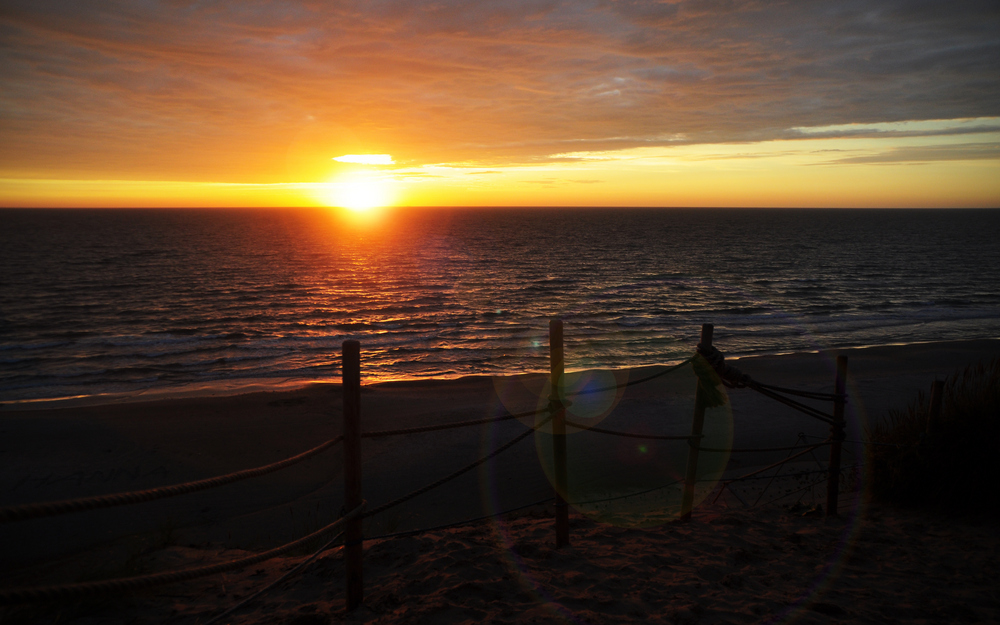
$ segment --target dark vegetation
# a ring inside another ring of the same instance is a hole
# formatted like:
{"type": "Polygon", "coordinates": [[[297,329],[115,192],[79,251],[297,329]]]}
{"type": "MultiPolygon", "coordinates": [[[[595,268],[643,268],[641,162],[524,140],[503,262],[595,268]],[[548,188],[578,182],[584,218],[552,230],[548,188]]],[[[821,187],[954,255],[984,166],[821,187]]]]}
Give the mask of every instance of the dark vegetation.
{"type": "Polygon", "coordinates": [[[922,393],[907,409],[891,411],[888,419],[869,431],[868,457],[874,496],[880,500],[908,506],[975,512],[1000,511],[1000,358],[989,363],[970,366],[945,381],[939,418],[931,419],[931,398],[922,393]]]}

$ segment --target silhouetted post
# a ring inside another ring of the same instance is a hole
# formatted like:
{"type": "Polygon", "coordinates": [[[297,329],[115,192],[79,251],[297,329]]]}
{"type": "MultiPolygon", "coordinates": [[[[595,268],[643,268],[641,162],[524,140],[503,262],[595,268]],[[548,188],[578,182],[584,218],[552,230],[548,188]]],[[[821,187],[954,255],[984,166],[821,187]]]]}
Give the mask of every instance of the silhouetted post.
{"type": "MultiPolygon", "coordinates": [[[[697,479],[697,472],[699,457],[699,450],[703,430],[706,405],[705,393],[710,389],[703,389],[703,383],[699,377],[697,385],[691,436],[689,443],[686,477],[683,491],[681,511],[681,521],[690,521],[693,507],[694,491],[697,479]]],[[[712,345],[714,329],[713,324],[703,324],[701,332],[700,345],[707,347],[712,345]]]]}
{"type": "Polygon", "coordinates": [[[932,435],[940,426],[940,419],[942,408],[944,388],[944,381],[935,380],[932,385],[930,401],[930,408],[928,416],[927,431],[928,435],[932,435]]]}
{"type": "MultiPolygon", "coordinates": [[[[360,343],[354,340],[343,341],[342,350],[343,433],[344,439],[344,508],[349,512],[362,504],[361,467],[360,384],[360,343]]],[[[351,611],[363,602],[363,576],[362,571],[363,541],[362,519],[359,515],[345,524],[346,610],[351,611]]]]}
{"type": "Polygon", "coordinates": [[[839,480],[841,467],[841,459],[842,445],[845,435],[846,378],[847,370],[847,355],[838,355],[836,361],[836,367],[834,411],[834,422],[831,426],[831,441],[827,498],[827,507],[826,516],[833,517],[838,515],[839,480]]]}
{"type": "Polygon", "coordinates": [[[564,380],[563,323],[558,319],[552,319],[550,323],[550,384],[551,388],[550,405],[555,407],[552,420],[553,454],[553,465],[556,499],[555,507],[556,515],[556,547],[560,548],[569,544],[568,531],[568,505],[566,500],[567,488],[565,409],[562,403],[562,387],[564,380]]]}

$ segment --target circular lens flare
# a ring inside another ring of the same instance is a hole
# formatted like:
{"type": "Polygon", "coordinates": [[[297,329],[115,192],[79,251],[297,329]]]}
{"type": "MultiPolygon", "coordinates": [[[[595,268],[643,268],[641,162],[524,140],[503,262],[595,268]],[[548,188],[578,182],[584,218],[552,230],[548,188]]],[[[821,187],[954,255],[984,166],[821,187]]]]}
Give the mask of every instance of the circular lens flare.
{"type": "MultiPolygon", "coordinates": [[[[569,428],[567,438],[569,473],[568,501],[577,502],[576,509],[594,520],[621,526],[652,527],[676,517],[680,510],[687,456],[687,442],[604,437],[602,441],[587,446],[579,443],[586,437],[601,436],[569,428]],[[667,456],[672,462],[663,462],[659,484],[635,474],[627,482],[614,474],[623,472],[614,464],[642,468],[646,458],[667,456]],[[590,468],[589,473],[611,483],[601,494],[599,481],[592,482],[591,492],[575,493],[575,485],[587,489],[580,478],[588,476],[575,462],[581,459],[595,464],[602,458],[612,471],[590,468]],[[583,504],[585,496],[600,496],[606,500],[583,504]]],[[[666,384],[673,374],[625,391],[614,403],[626,420],[612,414],[594,418],[587,425],[593,427],[606,418],[602,428],[663,434],[690,434],[696,382],[691,366],[685,366],[686,376],[666,384]],[[634,394],[649,386],[656,387],[644,401],[634,402],[634,394]],[[650,422],[650,417],[661,417],[668,423],[650,422]],[[654,399],[666,396],[665,403],[654,399]],[[649,425],[634,422],[646,420],[649,425]],[[675,428],[677,420],[684,424],[675,428]]],[[[854,479],[842,480],[842,496],[853,496],[854,502],[839,509],[845,522],[836,546],[826,556],[807,587],[773,622],[794,622],[838,575],[848,553],[854,548],[865,503],[865,482],[869,470],[863,465],[864,451],[860,441],[843,449],[851,449],[858,473],[854,479]]],[[[768,291],[695,277],[664,278],[665,297],[682,297],[685,291],[708,288],[725,290],[738,301],[763,311],[766,322],[787,324],[800,330],[808,345],[795,351],[822,351],[828,348],[801,319],[783,309],[768,291]]],[[[530,407],[545,408],[550,391],[545,374],[494,377],[497,412],[518,412],[530,407]]],[[[518,555],[508,521],[498,517],[495,522],[512,566],[519,569],[520,581],[553,612],[574,623],[573,611],[545,593],[545,585],[518,555]]],[[[732,449],[733,436],[732,406],[728,403],[706,411],[701,447],[719,449],[732,449]]],[[[699,458],[694,508],[716,488],[729,460],[729,453],[702,451],[699,458]]],[[[539,371],[547,368],[548,346],[543,327],[536,328],[526,340],[525,347],[511,354],[524,368],[539,371]]],[[[849,377],[847,410],[848,440],[861,441],[868,418],[860,394],[849,377]]],[[[549,481],[553,481],[551,429],[546,425],[536,437],[536,450],[549,481]]],[[[502,510],[497,494],[501,485],[495,473],[484,477],[484,497],[490,501],[494,511],[502,510]]],[[[689,346],[693,338],[690,332],[664,342],[667,347],[689,346]]],[[[822,355],[832,382],[835,367],[832,355],[822,355]]],[[[737,352],[747,347],[728,341],[725,346],[737,352]]],[[[801,429],[800,417],[785,425],[801,429]]],[[[567,418],[585,423],[582,414],[567,418]]],[[[529,426],[537,418],[525,418],[521,421],[529,426]]],[[[803,498],[793,492],[787,502],[803,498]]],[[[817,487],[824,493],[825,483],[817,487]]]]}
{"type": "MultiPolygon", "coordinates": [[[[568,487],[563,496],[576,510],[600,522],[629,527],[651,527],[679,518],[689,451],[687,440],[662,440],[615,436],[571,428],[567,429],[567,459],[568,487]]],[[[638,434],[682,436],[690,434],[698,378],[689,364],[657,380],[659,390],[655,416],[628,415],[637,407],[622,404],[615,419],[601,423],[602,428],[638,434]]],[[[723,404],[706,409],[700,447],[729,450],[734,437],[731,404],[726,400],[723,404]]],[[[699,452],[699,458],[693,505],[697,506],[716,486],[728,463],[729,452],[699,452]]],[[[536,432],[536,448],[540,462],[548,478],[554,485],[553,444],[550,427],[542,427],[536,432]]],[[[583,421],[572,413],[576,405],[567,408],[567,420],[583,421]]],[[[610,410],[619,402],[605,398],[610,410]]],[[[725,389],[721,385],[715,388],[725,398],[725,389]]]]}

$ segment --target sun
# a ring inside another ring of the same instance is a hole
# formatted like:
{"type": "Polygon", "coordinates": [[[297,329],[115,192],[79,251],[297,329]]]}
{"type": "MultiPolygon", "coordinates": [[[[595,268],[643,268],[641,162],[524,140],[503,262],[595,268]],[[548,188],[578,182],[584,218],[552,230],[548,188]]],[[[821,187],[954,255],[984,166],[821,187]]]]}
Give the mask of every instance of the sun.
{"type": "Polygon", "coordinates": [[[335,181],[325,184],[322,193],[322,201],[329,206],[342,207],[357,212],[365,212],[375,208],[383,207],[392,204],[393,196],[390,179],[365,172],[353,172],[339,178],[335,181]]]}

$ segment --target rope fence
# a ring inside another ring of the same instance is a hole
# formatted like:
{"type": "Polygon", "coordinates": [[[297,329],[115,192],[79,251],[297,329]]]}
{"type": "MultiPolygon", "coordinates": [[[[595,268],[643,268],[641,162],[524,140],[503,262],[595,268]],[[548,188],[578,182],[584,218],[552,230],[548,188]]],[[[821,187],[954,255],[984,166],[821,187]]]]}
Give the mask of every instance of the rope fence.
{"type": "Polygon", "coordinates": [[[432,425],[400,429],[362,432],[361,438],[379,438],[422,433],[490,424],[519,419],[539,414],[540,410],[535,410],[501,416],[452,423],[432,425]]]}
{"type": "Polygon", "coordinates": [[[610,430],[578,423],[567,420],[566,425],[571,426],[579,430],[616,436],[652,440],[671,440],[669,441],[698,439],[702,436],[682,435],[660,435],[641,433],[635,433],[610,430]]]}
{"type": "Polygon", "coordinates": [[[180,582],[241,568],[277,557],[315,540],[339,528],[343,525],[361,516],[364,507],[363,503],[345,516],[314,532],[296,540],[275,548],[250,556],[216,564],[132,577],[91,582],[9,589],[0,590],[0,604],[4,604],[58,600],[100,596],[111,593],[125,593],[164,584],[180,582]]]}
{"type": "Polygon", "coordinates": [[[0,523],[80,512],[123,505],[136,504],[213,488],[246,479],[265,475],[296,464],[320,453],[334,446],[343,440],[343,436],[338,436],[304,452],[280,461],[259,467],[239,471],[211,478],[144,490],[42,503],[30,504],[0,508],[0,523]]]}
{"type": "Polygon", "coordinates": [[[841,399],[845,399],[847,395],[835,393],[827,393],[807,391],[786,388],[773,385],[769,385],[756,382],[757,387],[785,394],[790,395],[819,400],[834,401],[841,399]]]}
{"type": "Polygon", "coordinates": [[[650,375],[606,387],[565,392],[564,385],[561,320],[554,320],[550,327],[551,395],[547,405],[538,409],[492,417],[414,427],[362,432],[360,426],[360,344],[356,341],[343,342],[343,433],[313,448],[280,461],[211,478],[137,491],[0,508],[0,523],[18,521],[143,502],[199,491],[274,472],[302,461],[342,443],[344,447],[344,509],[351,511],[319,530],[281,546],[250,556],[216,564],[118,579],[72,584],[0,589],[0,605],[78,598],[132,591],[233,570],[270,559],[341,530],[296,568],[210,621],[215,622],[243,606],[304,567],[342,538],[346,572],[346,605],[349,612],[363,601],[362,557],[364,540],[385,540],[463,526],[542,504],[555,503],[557,548],[569,543],[567,508],[639,496],[682,484],[681,519],[690,521],[695,485],[709,481],[720,483],[716,501],[727,490],[737,496],[730,486],[737,482],[778,477],[762,475],[827,445],[832,449],[828,468],[792,474],[798,476],[822,473],[826,476],[808,487],[827,482],[827,515],[836,515],[840,472],[840,447],[844,437],[846,358],[838,357],[835,393],[814,392],[762,384],[725,362],[724,356],[712,344],[713,325],[705,323],[695,356],[650,375]],[[361,522],[400,505],[458,478],[516,445],[546,425],[551,425],[555,496],[500,512],[428,528],[364,537],[361,522]],[[369,510],[361,496],[361,440],[488,425],[534,416],[536,422],[499,447],[443,477],[369,510]],[[688,457],[686,477],[650,489],[584,501],[567,501],[566,427],[603,435],[661,441],[687,441],[688,457]],[[656,379],[690,365],[694,368],[697,380],[691,435],[669,435],[622,431],[590,426],[566,419],[567,397],[619,390],[656,379]],[[728,402],[721,387],[750,389],[831,426],[831,435],[822,442],[763,448],[701,447],[705,410],[728,402]],[[704,480],[698,477],[699,453],[771,453],[784,451],[795,452],[780,461],[738,477],[721,480],[704,480]],[[834,403],[832,415],[787,396],[834,403]]]}
{"type": "Polygon", "coordinates": [[[699,451],[727,453],[771,453],[781,451],[790,451],[804,449],[814,449],[828,444],[826,442],[819,444],[808,444],[779,447],[761,448],[714,448],[698,447],[699,451]]]}
{"type": "Polygon", "coordinates": [[[364,514],[363,518],[371,517],[401,504],[442,485],[464,474],[503,452],[533,433],[539,428],[551,421],[552,417],[548,416],[533,427],[520,434],[513,439],[488,454],[448,475],[441,478],[423,487],[419,488],[382,505],[364,514]]]}
{"type": "Polygon", "coordinates": [[[648,382],[673,372],[691,363],[694,357],[684,360],[664,370],[639,379],[629,381],[611,386],[602,387],[591,389],[585,389],[563,393],[567,397],[611,391],[612,390],[619,390],[636,385],[648,382]]]}

